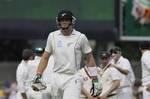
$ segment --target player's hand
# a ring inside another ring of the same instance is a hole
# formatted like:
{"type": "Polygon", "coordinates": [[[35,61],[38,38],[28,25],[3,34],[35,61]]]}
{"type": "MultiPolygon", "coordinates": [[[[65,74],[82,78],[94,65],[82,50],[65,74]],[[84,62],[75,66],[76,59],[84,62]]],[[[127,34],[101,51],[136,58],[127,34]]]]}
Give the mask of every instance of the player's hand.
{"type": "Polygon", "coordinates": [[[104,94],[100,96],[99,97],[98,99],[107,99],[107,94],[104,94]]]}
{"type": "Polygon", "coordinates": [[[110,64],[109,67],[113,67],[116,68],[116,65],[114,64],[110,64]]]}
{"type": "Polygon", "coordinates": [[[98,99],[98,97],[94,97],[90,95],[89,97],[88,95],[88,99],[98,99]]]}
{"type": "Polygon", "coordinates": [[[91,96],[91,97],[87,99],[99,99],[96,97],[94,97],[91,96]]]}
{"type": "Polygon", "coordinates": [[[41,75],[39,74],[37,74],[34,78],[32,82],[31,86],[34,91],[38,91],[45,90],[47,88],[45,84],[43,83],[41,79],[41,75]]]}
{"type": "Polygon", "coordinates": [[[41,79],[42,75],[41,77],[41,74],[36,74],[33,80],[33,83],[39,83],[41,79]]]}

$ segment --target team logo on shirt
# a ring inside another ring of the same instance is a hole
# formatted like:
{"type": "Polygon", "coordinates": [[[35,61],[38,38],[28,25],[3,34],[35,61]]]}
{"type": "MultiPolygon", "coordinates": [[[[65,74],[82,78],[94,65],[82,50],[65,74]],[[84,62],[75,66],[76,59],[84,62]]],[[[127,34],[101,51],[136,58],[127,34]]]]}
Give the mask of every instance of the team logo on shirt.
{"type": "Polygon", "coordinates": [[[61,46],[62,48],[62,41],[60,40],[58,40],[56,44],[58,44],[56,46],[60,48],[61,46]]]}

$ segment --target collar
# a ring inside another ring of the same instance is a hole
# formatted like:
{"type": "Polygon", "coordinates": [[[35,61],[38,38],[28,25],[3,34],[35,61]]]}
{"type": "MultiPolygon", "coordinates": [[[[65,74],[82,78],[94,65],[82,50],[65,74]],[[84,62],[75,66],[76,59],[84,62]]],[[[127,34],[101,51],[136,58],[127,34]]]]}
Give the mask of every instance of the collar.
{"type": "MultiPolygon", "coordinates": [[[[71,35],[75,35],[75,31],[76,31],[74,28],[71,34],[71,35]]],[[[58,35],[63,35],[61,32],[61,31],[60,29],[58,35]]]]}

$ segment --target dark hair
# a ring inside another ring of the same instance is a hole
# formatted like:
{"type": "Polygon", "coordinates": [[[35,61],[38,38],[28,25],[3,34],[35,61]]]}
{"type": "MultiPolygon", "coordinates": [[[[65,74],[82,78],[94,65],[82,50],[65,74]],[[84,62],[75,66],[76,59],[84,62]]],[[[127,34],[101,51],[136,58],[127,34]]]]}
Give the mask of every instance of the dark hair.
{"type": "Polygon", "coordinates": [[[110,52],[111,54],[118,51],[121,52],[121,48],[117,46],[115,47],[111,49],[110,48],[110,52]]]}
{"type": "Polygon", "coordinates": [[[24,49],[22,53],[22,59],[25,60],[29,60],[30,57],[33,56],[33,51],[30,49],[24,49]]]}
{"type": "Polygon", "coordinates": [[[150,43],[145,41],[146,42],[140,42],[139,47],[139,48],[144,49],[149,49],[150,47],[150,43]]]}

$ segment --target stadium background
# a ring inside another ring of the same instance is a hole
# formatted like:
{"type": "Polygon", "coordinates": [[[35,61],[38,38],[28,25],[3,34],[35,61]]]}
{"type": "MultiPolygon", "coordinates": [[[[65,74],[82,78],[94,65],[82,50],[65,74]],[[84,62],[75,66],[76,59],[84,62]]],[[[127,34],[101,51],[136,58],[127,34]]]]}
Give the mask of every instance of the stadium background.
{"type": "MultiPolygon", "coordinates": [[[[24,48],[45,47],[46,40],[49,33],[50,32],[57,29],[55,19],[57,14],[60,9],[66,8],[72,10],[72,11],[77,19],[75,28],[80,31],[86,34],[89,39],[91,44],[93,48],[93,52],[96,60],[96,63],[99,64],[98,56],[101,51],[108,49],[115,45],[120,46],[122,49],[123,55],[129,59],[135,72],[136,78],[140,79],[141,76],[140,57],[141,56],[138,49],[138,45],[140,41],[138,39],[133,41],[128,39],[124,40],[120,40],[120,36],[127,35],[131,36],[130,34],[134,33],[136,36],[140,36],[137,29],[139,27],[134,27],[130,23],[133,18],[130,14],[131,12],[131,0],[127,0],[127,4],[124,10],[126,14],[125,20],[121,20],[120,16],[123,15],[120,8],[122,3],[121,0],[93,0],[95,1],[87,0],[0,0],[0,57],[0,85],[1,89],[5,80],[11,81],[15,80],[15,73],[17,66],[21,60],[21,53],[24,48]],[[122,25],[126,27],[122,34],[121,34],[119,29],[122,25]],[[124,25],[120,24],[120,21],[126,21],[122,24],[124,25]],[[132,27],[132,31],[131,28],[129,28],[132,27]]],[[[149,32],[144,30],[146,34],[149,32]]],[[[147,25],[146,28],[150,28],[147,25]]]]}

